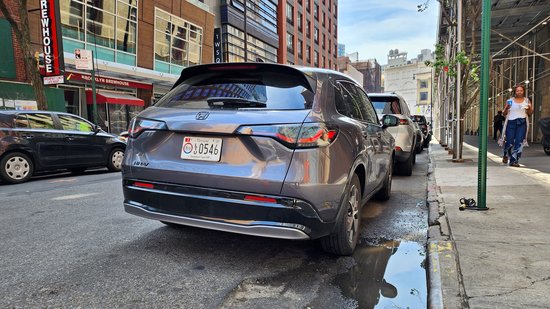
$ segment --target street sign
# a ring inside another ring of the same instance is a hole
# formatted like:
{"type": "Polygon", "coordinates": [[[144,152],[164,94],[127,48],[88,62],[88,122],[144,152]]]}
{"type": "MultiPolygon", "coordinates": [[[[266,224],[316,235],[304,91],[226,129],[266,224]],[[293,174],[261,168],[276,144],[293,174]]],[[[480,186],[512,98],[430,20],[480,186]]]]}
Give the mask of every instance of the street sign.
{"type": "Polygon", "coordinates": [[[83,70],[92,70],[93,68],[93,64],[92,51],[83,49],[75,49],[74,51],[75,59],[75,63],[76,69],[83,70]]]}
{"type": "Polygon", "coordinates": [[[58,76],[44,76],[44,77],[43,81],[44,85],[58,84],[60,84],[64,83],[64,75],[60,75],[58,76]]]}

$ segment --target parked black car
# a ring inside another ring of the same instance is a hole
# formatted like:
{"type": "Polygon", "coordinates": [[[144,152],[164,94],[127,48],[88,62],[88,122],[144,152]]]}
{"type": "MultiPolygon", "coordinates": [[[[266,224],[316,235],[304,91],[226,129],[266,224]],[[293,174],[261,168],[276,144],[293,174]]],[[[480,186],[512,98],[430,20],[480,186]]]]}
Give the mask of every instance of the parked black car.
{"type": "Polygon", "coordinates": [[[103,131],[97,126],[80,117],[66,113],[42,111],[0,111],[0,178],[7,183],[19,183],[27,181],[36,171],[67,169],[74,173],[82,173],[86,168],[104,166],[113,171],[120,171],[126,144],[119,138],[103,131]]]}
{"type": "Polygon", "coordinates": [[[418,123],[419,126],[422,132],[424,139],[423,146],[424,148],[428,146],[428,145],[431,140],[432,135],[431,130],[424,115],[412,115],[411,118],[412,118],[414,122],[418,123]]]}

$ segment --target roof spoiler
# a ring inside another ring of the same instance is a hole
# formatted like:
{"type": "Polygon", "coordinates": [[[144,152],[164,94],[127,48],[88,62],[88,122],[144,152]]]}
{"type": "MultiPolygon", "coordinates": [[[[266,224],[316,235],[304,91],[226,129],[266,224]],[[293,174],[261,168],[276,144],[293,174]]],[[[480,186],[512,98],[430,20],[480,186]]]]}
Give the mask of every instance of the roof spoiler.
{"type": "Polygon", "coordinates": [[[298,82],[310,91],[315,92],[316,84],[316,80],[305,73],[291,66],[271,63],[231,63],[221,63],[198,65],[183,69],[178,79],[171,89],[186,81],[191,80],[201,75],[226,75],[242,73],[274,73],[291,75],[296,77],[298,82]]]}

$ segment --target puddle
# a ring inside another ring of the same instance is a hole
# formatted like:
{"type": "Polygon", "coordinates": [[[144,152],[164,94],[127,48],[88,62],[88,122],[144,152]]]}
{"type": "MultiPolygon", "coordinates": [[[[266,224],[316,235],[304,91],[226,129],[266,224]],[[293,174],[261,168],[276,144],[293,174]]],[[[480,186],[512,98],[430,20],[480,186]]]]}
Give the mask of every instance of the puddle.
{"type": "Polygon", "coordinates": [[[425,259],[425,247],[415,242],[385,241],[375,246],[371,245],[362,245],[357,247],[353,256],[355,263],[347,272],[339,274],[332,283],[340,288],[342,295],[357,302],[357,308],[427,308],[427,295],[426,272],[424,267],[425,259]]]}

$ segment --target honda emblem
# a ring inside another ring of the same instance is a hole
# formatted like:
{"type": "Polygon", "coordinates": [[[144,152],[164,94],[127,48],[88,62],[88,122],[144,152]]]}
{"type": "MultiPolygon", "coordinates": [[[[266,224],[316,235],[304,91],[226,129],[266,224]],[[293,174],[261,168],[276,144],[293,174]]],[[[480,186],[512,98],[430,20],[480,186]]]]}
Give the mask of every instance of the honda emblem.
{"type": "Polygon", "coordinates": [[[208,118],[209,114],[209,112],[198,112],[196,116],[196,120],[206,120],[208,118]]]}

